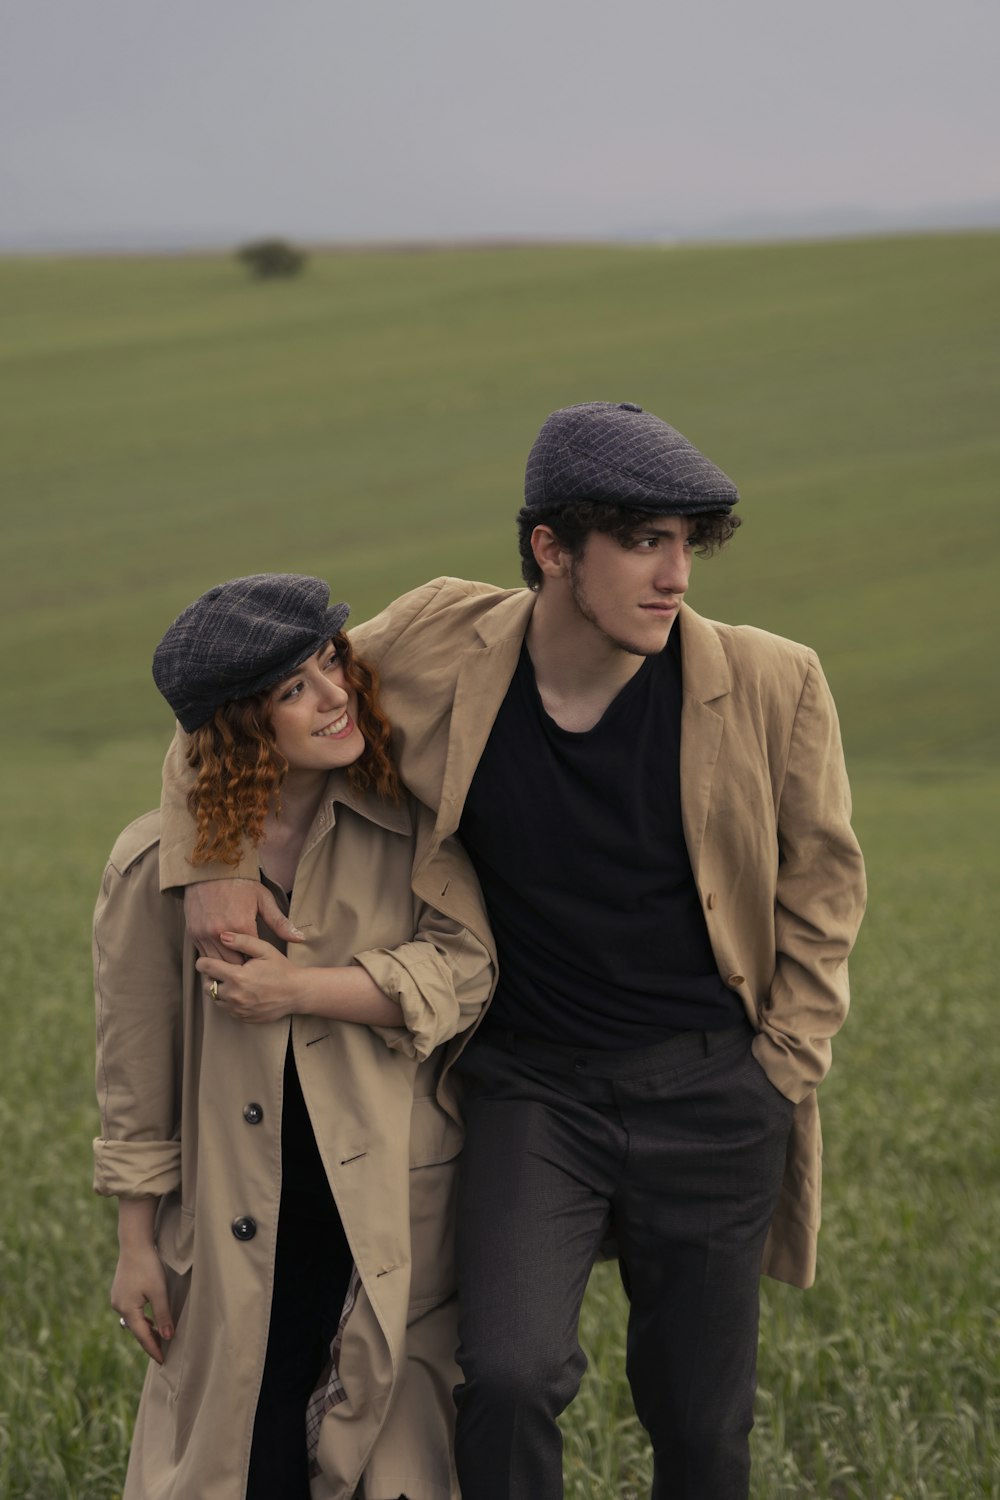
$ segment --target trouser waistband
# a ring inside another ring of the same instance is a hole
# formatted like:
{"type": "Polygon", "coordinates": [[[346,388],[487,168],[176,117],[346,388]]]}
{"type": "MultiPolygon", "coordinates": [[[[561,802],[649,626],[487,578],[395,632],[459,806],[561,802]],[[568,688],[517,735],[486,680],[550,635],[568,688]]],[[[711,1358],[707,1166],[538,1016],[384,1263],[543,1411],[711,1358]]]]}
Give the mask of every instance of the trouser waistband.
{"type": "Polygon", "coordinates": [[[568,1046],[529,1038],[501,1027],[487,1026],[480,1028],[470,1045],[499,1048],[536,1065],[555,1072],[606,1078],[632,1078],[645,1076],[747,1043],[754,1033],[748,1018],[732,1026],[713,1030],[679,1030],[664,1040],[639,1048],[614,1050],[568,1046]]]}

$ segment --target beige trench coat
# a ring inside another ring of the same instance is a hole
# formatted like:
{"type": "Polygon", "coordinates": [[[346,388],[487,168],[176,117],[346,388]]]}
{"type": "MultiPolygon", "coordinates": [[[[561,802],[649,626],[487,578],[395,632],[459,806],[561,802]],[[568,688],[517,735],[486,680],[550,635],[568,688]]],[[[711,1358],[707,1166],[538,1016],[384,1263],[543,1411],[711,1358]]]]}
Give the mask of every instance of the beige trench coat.
{"type": "Polygon", "coordinates": [[[401,1007],[405,1025],[380,1030],[308,1016],[250,1026],[205,1003],[178,897],[160,892],[159,814],[143,816],[120,836],[106,870],[94,922],[100,1136],[95,1142],[95,1187],[99,1193],[160,1196],[156,1241],[168,1275],[176,1331],[161,1368],[151,1362],[145,1379],[124,1500],[236,1500],[243,1495],[257,1393],[266,1347],[280,1185],[281,1088],[289,1024],[304,1097],[361,1280],[358,1300],[346,1323],[338,1368],[347,1398],[328,1412],[321,1427],[313,1500],[349,1500],[362,1480],[367,1500],[454,1500],[458,1493],[451,1456],[452,1388],[456,1381],[452,1214],[460,1125],[436,1098],[443,1041],[473,1024],[488,997],[492,973],[482,903],[465,857],[452,841],[437,853],[441,898],[433,907],[411,891],[415,837],[429,834],[430,815],[413,805],[396,809],[353,792],[335,772],[299,864],[290,915],[310,941],[289,951],[292,962],[339,966],[356,960],[401,1007]],[[252,1218],[253,1238],[237,1239],[232,1225],[252,1218]],[[264,1111],[258,1124],[243,1116],[251,1102],[264,1111]]]}
{"type": "MultiPolygon", "coordinates": [[[[753,1050],[773,1083],[796,1104],[783,1187],[764,1254],[764,1273],[804,1288],[814,1281],[820,1209],[822,1147],[815,1089],[830,1067],[831,1039],[845,1019],[849,1001],[847,961],[864,910],[865,884],[862,857],[850,825],[850,799],[835,708],[816,655],[808,648],[753,628],[706,621],[684,604],[680,618],[684,696],[681,729],[681,800],[687,846],[719,972],[740,997],[757,1032],[753,1050]]],[[[536,594],[442,577],[406,595],[350,634],[356,650],[379,669],[383,705],[395,728],[394,747],[405,784],[437,816],[431,836],[422,846],[414,882],[433,890],[444,877],[443,853],[456,831],[473,774],[516,667],[536,594]]],[[[171,879],[180,884],[192,878],[179,853],[194,841],[180,791],[170,783],[180,775],[182,752],[176,744],[168,758],[165,798],[176,848],[171,879]]],[[[468,1032],[449,1048],[449,1061],[468,1039],[468,1032]]],[[[235,873],[255,874],[252,857],[235,873]]]]}

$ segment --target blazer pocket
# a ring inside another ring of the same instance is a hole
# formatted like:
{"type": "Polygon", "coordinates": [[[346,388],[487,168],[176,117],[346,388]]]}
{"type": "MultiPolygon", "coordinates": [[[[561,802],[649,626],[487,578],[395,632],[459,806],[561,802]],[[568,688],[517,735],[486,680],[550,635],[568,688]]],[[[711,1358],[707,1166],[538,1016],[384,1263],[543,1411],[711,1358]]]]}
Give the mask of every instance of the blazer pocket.
{"type": "Polygon", "coordinates": [[[411,1119],[410,1157],[410,1229],[411,1251],[410,1317],[414,1318],[452,1295],[455,1289],[454,1239],[458,1160],[463,1138],[461,1128],[440,1107],[431,1095],[414,1098],[411,1119]]]}

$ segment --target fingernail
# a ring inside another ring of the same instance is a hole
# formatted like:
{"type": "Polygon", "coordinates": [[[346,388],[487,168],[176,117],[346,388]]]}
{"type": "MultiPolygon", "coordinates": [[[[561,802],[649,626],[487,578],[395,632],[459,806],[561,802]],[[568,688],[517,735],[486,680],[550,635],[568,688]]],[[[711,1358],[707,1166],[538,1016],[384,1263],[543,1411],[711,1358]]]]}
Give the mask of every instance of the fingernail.
{"type": "Polygon", "coordinates": [[[220,935],[221,940],[225,942],[230,943],[234,941],[234,934],[227,932],[221,932],[220,935]]]}
{"type": "Polygon", "coordinates": [[[303,938],[304,934],[297,927],[290,927],[290,932],[292,937],[299,939],[303,938]]]}
{"type": "Polygon", "coordinates": [[[161,1327],[160,1332],[161,1337],[168,1340],[172,1339],[174,1335],[174,1330],[172,1324],[167,1323],[161,1327]]]}

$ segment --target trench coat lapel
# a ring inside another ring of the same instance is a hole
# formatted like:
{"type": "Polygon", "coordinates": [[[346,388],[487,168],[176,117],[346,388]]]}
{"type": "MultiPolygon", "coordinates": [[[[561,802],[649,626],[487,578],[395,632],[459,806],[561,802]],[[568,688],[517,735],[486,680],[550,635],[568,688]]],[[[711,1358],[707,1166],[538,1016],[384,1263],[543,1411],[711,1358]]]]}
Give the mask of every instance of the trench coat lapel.
{"type": "Polygon", "coordinates": [[[476,624],[477,640],[464,652],[457,677],[451,717],[441,798],[434,834],[435,845],[457,829],[471,781],[497,715],[515,671],[536,595],[525,589],[502,601],[476,624]]]}
{"type": "Polygon", "coordinates": [[[680,770],[682,820],[693,873],[697,881],[712,788],[724,732],[723,701],[731,691],[731,675],[728,662],[717,635],[710,625],[684,604],[680,615],[683,694],[681,729],[680,770]]]}

